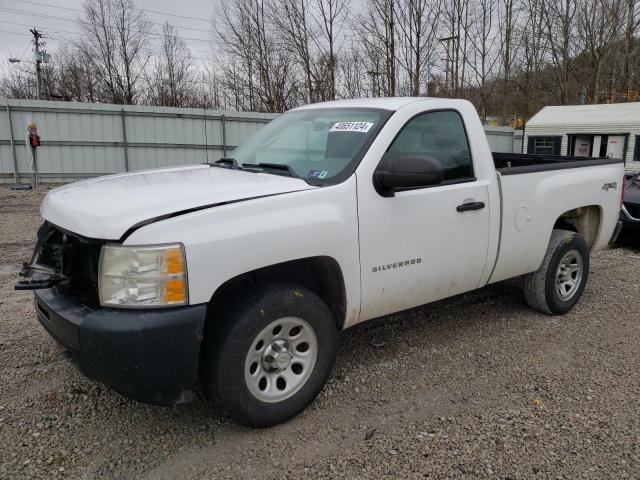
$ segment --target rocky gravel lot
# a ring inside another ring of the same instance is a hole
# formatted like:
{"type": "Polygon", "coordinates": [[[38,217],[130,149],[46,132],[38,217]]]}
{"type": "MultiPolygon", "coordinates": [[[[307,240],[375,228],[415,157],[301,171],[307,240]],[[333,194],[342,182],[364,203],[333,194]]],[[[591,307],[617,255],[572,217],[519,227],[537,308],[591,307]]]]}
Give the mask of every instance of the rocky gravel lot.
{"type": "Polygon", "coordinates": [[[631,244],[594,255],[589,282],[579,306],[565,317],[551,317],[532,311],[524,304],[518,281],[509,281],[473,293],[364,324],[342,333],[338,362],[331,381],[311,407],[289,423],[262,431],[239,427],[217,414],[201,394],[194,404],[175,408],[152,407],[128,400],[79,374],[36,321],[29,293],[12,290],[20,262],[29,256],[40,220],[37,208],[45,192],[14,192],[0,186],[0,478],[170,479],[175,478],[434,478],[640,478],[640,249],[631,244]]]}

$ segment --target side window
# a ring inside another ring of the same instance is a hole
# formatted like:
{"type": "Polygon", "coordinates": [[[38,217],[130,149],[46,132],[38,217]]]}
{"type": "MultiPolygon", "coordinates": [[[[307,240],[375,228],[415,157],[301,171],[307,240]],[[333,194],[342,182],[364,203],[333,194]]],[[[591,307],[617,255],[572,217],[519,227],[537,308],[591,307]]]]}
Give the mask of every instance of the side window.
{"type": "Polygon", "coordinates": [[[456,111],[437,111],[423,114],[414,118],[407,123],[389,148],[386,155],[387,161],[392,162],[395,158],[407,156],[416,156],[431,157],[439,161],[443,167],[445,181],[470,179],[474,177],[472,161],[467,137],[461,116],[456,111]]]}

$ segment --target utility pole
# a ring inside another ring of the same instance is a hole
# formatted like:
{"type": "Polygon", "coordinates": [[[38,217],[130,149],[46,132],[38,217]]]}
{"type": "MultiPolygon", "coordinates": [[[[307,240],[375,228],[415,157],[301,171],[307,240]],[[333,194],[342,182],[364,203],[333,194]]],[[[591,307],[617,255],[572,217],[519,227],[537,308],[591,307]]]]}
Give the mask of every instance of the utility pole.
{"type": "MultiPolygon", "coordinates": [[[[45,46],[45,42],[41,41],[42,38],[45,38],[43,34],[35,28],[29,30],[34,37],[33,41],[34,45],[34,53],[36,69],[36,77],[37,99],[40,100],[42,95],[41,93],[42,87],[42,78],[41,63],[50,63],[50,55],[44,50],[40,48],[45,46]]],[[[12,57],[8,59],[10,63],[20,63],[23,59],[12,57]]],[[[49,100],[51,99],[50,82],[47,80],[47,89],[48,91],[47,96],[49,100]]]]}
{"type": "MultiPolygon", "coordinates": [[[[439,38],[438,41],[442,42],[446,42],[446,55],[445,78],[445,96],[449,96],[449,83],[450,61],[451,61],[450,54],[450,41],[458,39],[457,35],[453,35],[448,37],[439,38]]],[[[451,68],[451,81],[453,84],[453,68],[451,68]]]]}
{"type": "Polygon", "coordinates": [[[43,56],[40,51],[40,47],[44,46],[44,42],[40,43],[40,39],[43,38],[43,34],[34,27],[30,31],[33,35],[34,39],[35,51],[36,73],[37,93],[37,99],[40,100],[41,98],[41,65],[43,58],[43,56]]]}
{"type": "MultiPolygon", "coordinates": [[[[207,91],[206,89],[208,85],[205,78],[205,72],[206,71],[202,70],[203,99],[203,120],[204,124],[205,146],[205,151],[206,163],[209,163],[208,140],[207,125],[207,91]]],[[[226,156],[226,145],[223,145],[223,156],[226,156]]]]}
{"type": "Polygon", "coordinates": [[[322,88],[323,80],[319,80],[315,79],[310,83],[312,83],[311,88],[311,103],[317,102],[319,101],[323,101],[324,99],[321,94],[322,92],[322,88]]]}
{"type": "Polygon", "coordinates": [[[372,96],[375,97],[379,97],[380,95],[380,88],[378,76],[382,75],[382,72],[375,70],[370,70],[372,71],[367,71],[367,74],[371,76],[372,80],[372,96]]]}

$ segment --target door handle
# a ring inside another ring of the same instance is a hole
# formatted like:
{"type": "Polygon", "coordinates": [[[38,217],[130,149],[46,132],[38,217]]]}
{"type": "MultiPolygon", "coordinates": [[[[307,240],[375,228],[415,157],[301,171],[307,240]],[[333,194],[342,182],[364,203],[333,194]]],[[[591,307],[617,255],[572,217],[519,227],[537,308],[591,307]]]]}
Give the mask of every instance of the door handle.
{"type": "Polygon", "coordinates": [[[485,207],[485,203],[483,202],[467,202],[469,203],[464,203],[456,207],[457,212],[462,212],[469,211],[482,209],[485,207]]]}

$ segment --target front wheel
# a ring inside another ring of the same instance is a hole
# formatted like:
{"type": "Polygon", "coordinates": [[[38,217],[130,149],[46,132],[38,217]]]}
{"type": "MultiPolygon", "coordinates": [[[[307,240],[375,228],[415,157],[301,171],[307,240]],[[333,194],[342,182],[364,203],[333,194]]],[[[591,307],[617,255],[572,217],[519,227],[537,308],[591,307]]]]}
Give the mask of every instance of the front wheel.
{"type": "Polygon", "coordinates": [[[295,415],[315,399],[331,373],[336,355],[337,330],[334,318],[325,303],[311,291],[295,285],[276,285],[264,287],[248,299],[243,299],[231,305],[217,318],[212,318],[215,327],[209,329],[205,338],[202,366],[202,381],[208,394],[222,411],[239,423],[249,426],[262,427],[280,423],[295,415]]]}
{"type": "Polygon", "coordinates": [[[589,272],[589,252],[586,243],[580,234],[554,228],[545,257],[540,268],[536,271],[526,275],[524,279],[524,291],[527,302],[531,307],[540,311],[554,315],[566,314],[579,300],[585,287],[589,272]]]}

